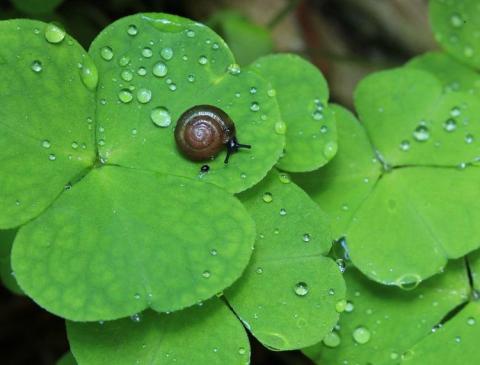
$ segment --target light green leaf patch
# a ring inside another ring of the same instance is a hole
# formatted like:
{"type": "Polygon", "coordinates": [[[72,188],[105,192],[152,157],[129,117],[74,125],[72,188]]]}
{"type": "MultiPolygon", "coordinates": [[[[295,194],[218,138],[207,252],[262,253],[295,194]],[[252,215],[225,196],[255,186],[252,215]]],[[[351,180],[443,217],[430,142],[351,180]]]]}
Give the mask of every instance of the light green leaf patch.
{"type": "Polygon", "coordinates": [[[254,23],[244,15],[236,11],[228,10],[215,12],[207,23],[225,39],[240,65],[247,65],[262,56],[272,53],[273,49],[273,40],[270,31],[264,27],[254,23]]]}
{"type": "Polygon", "coordinates": [[[478,29],[480,29],[480,7],[478,1],[474,0],[463,0],[459,1],[451,0],[446,1],[438,0],[433,0],[429,2],[429,17],[434,33],[436,39],[445,50],[453,57],[466,64],[480,69],[480,38],[478,35],[478,29]]]}
{"type": "Polygon", "coordinates": [[[284,146],[284,136],[275,132],[275,124],[280,118],[276,97],[268,95],[271,85],[254,72],[240,69],[224,41],[209,28],[189,20],[164,14],[142,14],[124,18],[112,24],[101,33],[92,44],[90,52],[99,67],[98,110],[98,120],[97,137],[101,158],[108,163],[178,175],[213,183],[231,192],[239,192],[257,183],[277,161],[284,146]],[[239,142],[252,145],[251,150],[243,149],[231,157],[230,164],[224,164],[226,149],[211,161],[191,162],[178,151],[173,134],[178,118],[192,106],[208,104],[218,107],[226,112],[235,123],[239,142]],[[200,174],[200,167],[207,163],[210,167],[209,174],[200,174]]]}
{"type": "MultiPolygon", "coordinates": [[[[450,344],[457,345],[453,334],[444,344],[436,339],[439,334],[444,332],[455,321],[459,321],[467,327],[467,323],[464,319],[466,308],[449,320],[447,314],[467,302],[470,292],[466,269],[462,259],[450,263],[445,273],[436,276],[414,291],[403,291],[396,288],[389,288],[370,281],[353,268],[347,268],[345,275],[347,286],[347,302],[342,306],[343,312],[337,327],[318,344],[303,351],[318,364],[341,365],[348,363],[352,365],[367,364],[377,365],[398,364],[405,358],[405,364],[412,363],[406,361],[411,355],[411,348],[426,341],[436,341],[435,350],[430,353],[437,355],[437,361],[417,362],[422,365],[442,362],[444,358],[438,353],[443,351],[444,345],[451,349],[450,344]],[[447,320],[444,329],[441,325],[447,320]]],[[[472,341],[479,336],[469,332],[467,342],[472,341]]],[[[451,365],[462,364],[467,362],[448,361],[444,363],[451,365]]]]}
{"type": "Polygon", "coordinates": [[[293,172],[302,172],[315,170],[329,162],[335,155],[337,151],[337,139],[335,119],[327,104],[329,96],[327,83],[320,71],[310,63],[293,54],[278,54],[261,58],[252,65],[253,69],[272,82],[279,103],[281,114],[281,120],[277,125],[277,129],[286,129],[286,145],[284,155],[277,165],[282,170],[293,172]]]}
{"type": "Polygon", "coordinates": [[[239,321],[221,300],[214,299],[205,303],[201,306],[197,306],[171,314],[159,314],[151,311],[147,311],[132,319],[125,319],[101,324],[95,323],[88,324],[84,323],[67,322],[67,331],[72,351],[79,364],[94,365],[114,364],[118,365],[143,364],[157,365],[180,364],[244,365],[249,363],[250,353],[248,339],[244,330],[239,321]]]}
{"type": "Polygon", "coordinates": [[[461,140],[465,134],[480,127],[476,121],[478,102],[473,95],[458,92],[442,95],[439,82],[432,76],[422,71],[402,69],[370,75],[358,88],[357,103],[366,131],[347,113],[337,112],[340,128],[346,128],[344,132],[339,132],[340,145],[346,146],[332,165],[319,172],[294,177],[334,218],[336,239],[346,235],[350,255],[353,262],[363,273],[375,280],[388,285],[417,285],[420,281],[437,273],[444,267],[448,259],[460,257],[477,248],[479,244],[475,237],[479,234],[476,222],[478,210],[480,170],[461,161],[473,161],[478,149],[478,142],[461,140]],[[419,119],[409,118],[409,114],[421,116],[424,112],[435,117],[429,121],[428,141],[410,141],[406,148],[396,143],[415,124],[408,122],[419,119]],[[426,99],[431,98],[431,105],[414,99],[412,94],[425,87],[426,99]],[[439,122],[451,118],[456,121],[455,128],[447,132],[439,122]],[[442,101],[440,105],[428,90],[435,90],[442,101]],[[404,88],[409,84],[410,94],[404,88]],[[453,105],[460,105],[458,111],[453,105]]]}
{"type": "Polygon", "coordinates": [[[16,234],[16,230],[0,230],[0,277],[1,281],[5,287],[14,293],[21,295],[25,293],[20,289],[12,272],[11,263],[11,251],[14,239],[16,234]]]}
{"type": "Polygon", "coordinates": [[[344,298],[345,288],[343,280],[336,264],[330,259],[324,256],[330,249],[332,240],[326,216],[314,202],[282,173],[273,170],[263,182],[239,196],[255,220],[258,234],[254,255],[245,273],[225,294],[231,306],[254,336],[266,346],[279,350],[288,350],[304,347],[317,342],[333,327],[339,317],[334,307],[338,301],[344,298]]]}
{"type": "Polygon", "coordinates": [[[338,142],[339,148],[338,152],[331,162],[322,168],[310,173],[292,175],[293,180],[303,188],[313,200],[317,202],[331,216],[334,237],[339,238],[345,235],[348,224],[361,203],[366,199],[373,188],[381,173],[381,166],[372,148],[365,130],[352,113],[337,105],[331,105],[338,127],[338,142]]]}
{"type": "Polygon", "coordinates": [[[173,311],[189,306],[211,297],[233,283],[239,277],[249,260],[255,236],[254,223],[242,204],[223,190],[210,184],[200,183],[189,179],[116,167],[103,167],[92,171],[81,181],[66,192],[40,217],[20,229],[12,253],[12,264],[19,284],[38,304],[56,314],[68,319],[85,321],[117,319],[151,308],[157,311],[173,311]]]}
{"type": "Polygon", "coordinates": [[[458,91],[472,93],[478,93],[480,89],[480,74],[476,72],[471,68],[459,62],[447,54],[438,52],[430,52],[416,57],[409,61],[406,66],[417,69],[429,72],[438,78],[438,79],[442,84],[444,92],[453,92],[458,91]]]}
{"type": "Polygon", "coordinates": [[[92,164],[95,157],[94,150],[93,124],[94,112],[94,94],[82,83],[82,74],[92,62],[79,44],[66,34],[58,43],[50,43],[45,36],[49,26],[40,22],[28,20],[10,20],[0,22],[0,80],[2,87],[0,94],[2,105],[0,109],[0,144],[2,152],[0,162],[0,229],[6,229],[16,227],[34,218],[44,211],[63,190],[65,186],[92,164]]]}
{"type": "Polygon", "coordinates": [[[375,73],[361,81],[355,93],[355,103],[360,119],[364,125],[373,144],[386,163],[391,166],[408,165],[423,165],[456,166],[462,163],[473,162],[480,154],[480,125],[475,118],[480,112],[480,102],[476,96],[461,92],[443,94],[441,83],[430,73],[409,68],[400,68],[392,70],[375,73]]]}

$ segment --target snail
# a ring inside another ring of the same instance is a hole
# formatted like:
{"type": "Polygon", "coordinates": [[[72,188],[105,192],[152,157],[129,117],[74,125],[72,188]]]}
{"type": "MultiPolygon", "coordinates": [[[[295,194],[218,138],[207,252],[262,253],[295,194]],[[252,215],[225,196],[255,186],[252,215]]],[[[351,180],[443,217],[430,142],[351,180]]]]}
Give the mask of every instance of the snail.
{"type": "Polygon", "coordinates": [[[214,106],[206,105],[197,105],[184,112],[180,117],[175,128],[175,138],[177,146],[184,155],[191,160],[196,161],[200,161],[210,159],[217,155],[225,146],[227,149],[227,154],[224,163],[227,164],[231,155],[239,150],[239,148],[251,148],[251,145],[239,144],[236,135],[236,129],[233,121],[224,111],[214,106]]]}

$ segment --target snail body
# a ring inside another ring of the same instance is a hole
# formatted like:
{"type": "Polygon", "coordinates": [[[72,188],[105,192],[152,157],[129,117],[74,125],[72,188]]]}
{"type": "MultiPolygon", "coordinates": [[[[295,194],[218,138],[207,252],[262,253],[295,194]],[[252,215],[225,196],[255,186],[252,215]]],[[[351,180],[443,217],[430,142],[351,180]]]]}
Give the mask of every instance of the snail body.
{"type": "Polygon", "coordinates": [[[229,158],[232,153],[237,152],[239,148],[250,148],[250,146],[238,143],[236,136],[236,130],[235,125],[231,118],[222,110],[214,106],[206,105],[199,105],[191,108],[184,112],[180,117],[175,128],[175,138],[177,146],[182,153],[188,158],[193,161],[201,161],[214,158],[223,148],[227,147],[227,156],[224,163],[228,163],[229,158]]]}

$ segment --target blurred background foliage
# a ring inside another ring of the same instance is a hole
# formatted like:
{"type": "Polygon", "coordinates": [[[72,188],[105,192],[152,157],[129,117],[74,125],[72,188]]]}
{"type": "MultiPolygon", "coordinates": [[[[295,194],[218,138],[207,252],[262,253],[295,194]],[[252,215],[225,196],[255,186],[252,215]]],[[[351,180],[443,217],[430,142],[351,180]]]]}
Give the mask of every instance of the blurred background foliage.
{"type": "MultiPolygon", "coordinates": [[[[358,81],[371,72],[400,65],[414,56],[437,48],[427,18],[427,0],[196,0],[0,0],[0,19],[30,18],[61,23],[86,48],[102,29],[118,18],[138,12],[166,12],[188,17],[207,24],[223,36],[242,65],[247,65],[258,57],[273,52],[293,52],[302,55],[319,67],[328,79],[333,100],[351,108],[353,91],[358,81]]],[[[0,363],[9,365],[26,364],[51,365],[68,349],[63,321],[48,314],[27,299],[10,293],[7,289],[0,288],[0,363]]],[[[306,365],[312,363],[298,352],[276,353],[265,349],[252,339],[252,365],[306,365]]]]}

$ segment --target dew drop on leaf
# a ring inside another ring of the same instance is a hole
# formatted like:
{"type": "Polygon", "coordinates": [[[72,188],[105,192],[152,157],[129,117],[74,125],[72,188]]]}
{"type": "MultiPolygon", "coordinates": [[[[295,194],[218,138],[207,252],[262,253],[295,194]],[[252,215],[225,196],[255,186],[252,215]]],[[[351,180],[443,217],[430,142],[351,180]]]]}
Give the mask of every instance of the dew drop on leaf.
{"type": "Polygon", "coordinates": [[[148,47],[147,47],[143,48],[143,49],[141,53],[143,57],[148,58],[152,57],[153,53],[152,49],[148,47]]]}
{"type": "Polygon", "coordinates": [[[461,111],[459,107],[453,107],[450,112],[450,115],[453,117],[457,117],[461,115],[461,111]]]}
{"type": "Polygon", "coordinates": [[[403,151],[408,151],[410,148],[410,142],[407,140],[403,140],[400,144],[400,149],[403,151]]]}
{"type": "Polygon", "coordinates": [[[354,306],[353,302],[347,301],[345,305],[345,312],[351,313],[352,311],[353,313],[354,307],[354,306]]]}
{"type": "Polygon", "coordinates": [[[218,254],[217,250],[216,249],[212,249],[210,252],[211,255],[213,256],[217,256],[218,254]]]}
{"type": "Polygon", "coordinates": [[[338,146],[336,142],[332,141],[330,142],[328,142],[324,147],[323,152],[324,156],[328,159],[330,159],[334,157],[337,151],[338,146]]]}
{"type": "Polygon", "coordinates": [[[281,208],[279,212],[281,216],[285,216],[287,213],[286,209],[285,208],[281,208]]]}
{"type": "Polygon", "coordinates": [[[336,302],[335,308],[338,313],[341,313],[345,311],[347,306],[347,301],[344,299],[342,299],[336,302]]]}
{"type": "Polygon", "coordinates": [[[475,318],[471,317],[470,316],[467,320],[467,324],[471,326],[475,325],[476,321],[475,318]]]}
{"type": "Polygon", "coordinates": [[[464,21],[460,14],[456,13],[452,14],[452,15],[450,19],[450,22],[453,27],[458,28],[462,27],[464,23],[464,21]]]}
{"type": "Polygon", "coordinates": [[[42,147],[47,149],[51,147],[51,143],[47,140],[43,140],[45,141],[42,141],[42,147]]]}
{"type": "Polygon", "coordinates": [[[48,23],[45,29],[45,36],[46,40],[50,43],[55,44],[62,42],[64,39],[66,34],[65,30],[61,27],[53,23],[48,23]]]}
{"type": "Polygon", "coordinates": [[[128,26],[127,30],[127,34],[131,36],[134,36],[138,34],[138,29],[136,25],[132,24],[128,26]]]}
{"type": "Polygon", "coordinates": [[[114,55],[113,51],[110,47],[106,46],[101,48],[100,53],[101,57],[106,61],[108,61],[112,60],[114,55]]]}
{"type": "Polygon", "coordinates": [[[118,95],[119,100],[123,103],[128,103],[132,101],[133,97],[132,93],[127,89],[121,89],[118,95]]]}
{"type": "Polygon", "coordinates": [[[362,326],[358,327],[353,331],[353,337],[355,341],[359,344],[364,344],[370,341],[371,335],[369,330],[362,326]]]}
{"type": "Polygon", "coordinates": [[[307,243],[310,242],[311,238],[311,235],[309,233],[305,233],[302,237],[302,240],[307,243]]]}
{"type": "Polygon", "coordinates": [[[456,129],[457,125],[456,121],[454,119],[450,118],[446,120],[444,124],[444,130],[448,132],[452,132],[456,129]]]}
{"type": "Polygon", "coordinates": [[[279,179],[281,183],[286,184],[290,183],[291,182],[290,177],[287,173],[280,173],[279,175],[279,179]]]}
{"type": "Polygon", "coordinates": [[[141,321],[141,315],[137,313],[137,314],[132,315],[130,318],[132,321],[137,323],[141,321]]]}
{"type": "Polygon", "coordinates": [[[273,200],[273,196],[270,192],[266,192],[264,193],[262,198],[265,203],[271,203],[273,200]]]}
{"type": "Polygon", "coordinates": [[[420,125],[414,130],[413,135],[413,136],[416,141],[423,142],[427,141],[429,139],[430,135],[429,131],[427,126],[423,125],[420,125]]]}
{"type": "Polygon", "coordinates": [[[260,275],[263,274],[263,268],[259,267],[256,269],[256,273],[260,275]]]}
{"type": "Polygon", "coordinates": [[[333,331],[326,335],[322,341],[325,346],[329,347],[334,348],[339,346],[341,342],[340,336],[335,332],[333,332],[333,331]]]}
{"type": "Polygon", "coordinates": [[[294,287],[294,291],[297,296],[303,297],[307,295],[309,291],[308,285],[304,282],[298,282],[294,287]]]}
{"type": "Polygon", "coordinates": [[[96,67],[92,61],[88,60],[83,65],[81,71],[81,79],[84,85],[90,90],[95,90],[97,86],[98,82],[98,72],[96,67]]]}
{"type": "Polygon", "coordinates": [[[465,143],[469,144],[473,143],[474,139],[474,136],[471,134],[467,134],[465,137],[465,143]]]}
{"type": "Polygon", "coordinates": [[[202,277],[206,279],[210,278],[211,276],[211,275],[210,271],[206,270],[202,273],[202,277]]]}
{"type": "Polygon", "coordinates": [[[281,121],[277,121],[275,124],[274,129],[275,127],[275,132],[280,135],[284,135],[285,134],[287,130],[287,126],[285,122],[281,121]]]}
{"type": "Polygon", "coordinates": [[[420,276],[416,274],[406,274],[397,279],[396,283],[401,289],[406,290],[412,290],[416,288],[421,282],[422,281],[420,276]]]}
{"type": "Polygon", "coordinates": [[[151,102],[150,101],[152,97],[152,92],[148,89],[142,88],[137,91],[137,99],[139,103],[145,104],[149,102],[151,102]]]}
{"type": "Polygon", "coordinates": [[[121,74],[121,78],[125,81],[127,81],[127,82],[132,80],[133,78],[133,74],[132,72],[128,70],[123,70],[121,74]]]}
{"type": "Polygon", "coordinates": [[[147,72],[146,68],[142,66],[143,67],[139,67],[137,71],[137,74],[141,76],[145,76],[147,72]]]}
{"type": "Polygon", "coordinates": [[[50,161],[55,161],[56,159],[56,155],[54,154],[50,154],[48,158],[50,161]]]}
{"type": "Polygon", "coordinates": [[[164,77],[167,75],[168,71],[168,69],[165,63],[161,62],[157,62],[153,67],[153,74],[158,77],[164,77]]]}
{"type": "Polygon", "coordinates": [[[172,59],[173,57],[173,49],[169,47],[168,47],[161,49],[160,55],[167,61],[172,59]]]}
{"type": "Polygon", "coordinates": [[[32,62],[31,69],[36,73],[40,73],[42,71],[43,67],[41,62],[37,60],[36,60],[32,62]]]}
{"type": "Polygon", "coordinates": [[[171,116],[169,112],[166,108],[162,107],[155,107],[151,112],[150,116],[152,121],[156,126],[163,127],[168,127],[171,123],[171,116]]]}

